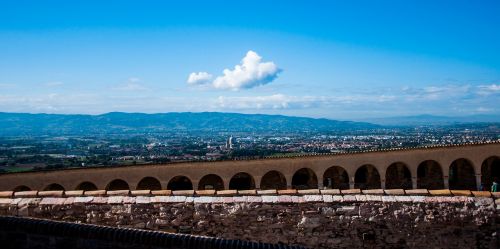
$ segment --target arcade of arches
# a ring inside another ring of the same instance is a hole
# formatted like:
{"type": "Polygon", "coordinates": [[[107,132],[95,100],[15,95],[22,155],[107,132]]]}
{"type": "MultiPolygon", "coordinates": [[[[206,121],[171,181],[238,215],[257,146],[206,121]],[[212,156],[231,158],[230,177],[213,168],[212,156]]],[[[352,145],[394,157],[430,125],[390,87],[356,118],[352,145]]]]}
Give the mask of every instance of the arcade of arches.
{"type": "MultiPolygon", "coordinates": [[[[172,190],[191,190],[195,187],[199,190],[223,190],[227,188],[236,190],[263,189],[315,189],[319,188],[332,189],[347,189],[351,188],[368,189],[411,189],[415,188],[424,189],[440,189],[475,190],[479,189],[488,190],[494,180],[500,180],[500,156],[491,156],[483,160],[479,171],[468,158],[459,158],[451,162],[448,168],[444,167],[434,160],[425,160],[419,163],[416,169],[416,175],[411,171],[409,166],[402,162],[395,162],[388,165],[386,169],[369,164],[359,166],[353,174],[341,166],[331,166],[323,172],[317,172],[310,168],[300,168],[291,175],[286,175],[278,170],[272,170],[267,172],[255,181],[254,176],[246,172],[240,172],[234,175],[229,179],[225,179],[216,174],[208,174],[199,179],[194,179],[195,186],[189,177],[180,175],[169,179],[166,189],[172,190]]],[[[106,185],[105,190],[124,190],[133,188],[137,190],[158,190],[165,189],[158,178],[151,176],[146,176],[135,183],[131,183],[123,179],[116,179],[109,181],[106,185]]],[[[97,185],[90,181],[83,181],[76,185],[75,189],[89,191],[98,189],[97,185]]],[[[68,190],[60,184],[54,182],[45,186],[42,190],[48,191],[59,190],[68,190]]],[[[11,190],[18,191],[27,191],[32,189],[25,185],[19,185],[11,190]]]]}

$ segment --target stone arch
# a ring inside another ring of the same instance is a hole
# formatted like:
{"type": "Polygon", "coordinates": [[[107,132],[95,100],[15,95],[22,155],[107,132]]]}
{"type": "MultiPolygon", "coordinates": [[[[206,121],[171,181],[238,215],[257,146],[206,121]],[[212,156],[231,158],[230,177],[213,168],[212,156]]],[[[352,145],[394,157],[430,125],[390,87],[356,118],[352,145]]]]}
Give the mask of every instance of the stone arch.
{"type": "Polygon", "coordinates": [[[162,189],[161,184],[159,180],[153,177],[148,177],[150,176],[146,177],[145,177],[138,182],[136,189],[139,190],[160,190],[162,189]]]}
{"type": "Polygon", "coordinates": [[[439,163],[433,160],[427,160],[420,163],[417,169],[417,188],[422,189],[431,189],[429,190],[438,189],[444,189],[444,181],[442,168],[439,163]]]}
{"type": "Polygon", "coordinates": [[[325,171],[323,175],[323,186],[327,188],[340,189],[349,189],[349,179],[347,171],[343,168],[339,166],[332,166],[325,171]]]}
{"type": "Polygon", "coordinates": [[[198,189],[201,190],[224,190],[224,184],[223,179],[219,176],[215,174],[209,174],[202,177],[198,184],[198,189]]]}
{"type": "Polygon", "coordinates": [[[411,173],[406,164],[401,162],[397,162],[393,163],[387,168],[386,173],[386,183],[385,188],[388,189],[412,189],[412,182],[411,173]]]}
{"type": "Polygon", "coordinates": [[[65,190],[63,186],[59,184],[55,183],[53,183],[48,185],[42,190],[47,191],[58,191],[62,190],[63,191],[65,190]]]}
{"type": "Polygon", "coordinates": [[[312,170],[308,168],[301,168],[295,172],[292,178],[292,187],[295,189],[317,189],[318,187],[318,180],[316,175],[313,170],[312,170]]]}
{"type": "Polygon", "coordinates": [[[112,181],[106,186],[106,190],[110,191],[117,190],[129,190],[129,184],[125,181],[121,179],[116,179],[112,181]]]}
{"type": "Polygon", "coordinates": [[[12,190],[15,192],[27,191],[31,191],[32,189],[24,185],[21,185],[16,187],[12,190]]]}
{"type": "Polygon", "coordinates": [[[264,190],[269,189],[285,189],[287,188],[287,184],[285,176],[280,172],[275,170],[271,170],[273,171],[269,171],[262,177],[261,181],[260,188],[264,190]]]}
{"type": "Polygon", "coordinates": [[[76,188],[76,190],[80,190],[89,191],[97,190],[98,189],[96,185],[94,183],[87,181],[80,183],[76,188]]]}
{"type": "Polygon", "coordinates": [[[232,177],[229,183],[229,189],[244,190],[255,189],[255,183],[254,179],[250,174],[243,172],[239,172],[232,177]]]}
{"type": "Polygon", "coordinates": [[[380,189],[381,187],[381,180],[380,175],[378,171],[373,165],[367,164],[360,167],[356,170],[355,177],[355,188],[364,189],[380,189]]]}
{"type": "Polygon", "coordinates": [[[169,182],[167,186],[167,189],[172,190],[193,190],[193,186],[191,181],[188,177],[184,176],[174,176],[169,182]]]}
{"type": "Polygon", "coordinates": [[[477,190],[475,174],[474,167],[470,160],[463,158],[459,158],[461,159],[457,159],[451,163],[449,171],[449,189],[466,190],[477,190]]]}
{"type": "Polygon", "coordinates": [[[496,180],[497,184],[500,179],[500,157],[498,156],[491,156],[484,160],[481,167],[481,181],[484,186],[485,190],[489,190],[491,186],[493,181],[496,180]]]}

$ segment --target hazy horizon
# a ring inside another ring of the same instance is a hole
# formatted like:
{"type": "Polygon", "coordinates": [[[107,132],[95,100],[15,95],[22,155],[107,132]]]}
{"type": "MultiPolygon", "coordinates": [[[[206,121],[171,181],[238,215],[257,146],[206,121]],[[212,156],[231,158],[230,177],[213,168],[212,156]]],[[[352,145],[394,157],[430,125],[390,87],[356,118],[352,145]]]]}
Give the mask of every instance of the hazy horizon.
{"type": "Polygon", "coordinates": [[[340,2],[320,1],[315,3],[299,1],[293,3],[260,1],[227,5],[221,1],[177,3],[155,1],[141,4],[130,1],[87,1],[80,3],[57,1],[31,2],[26,3],[6,2],[0,4],[3,13],[0,17],[0,112],[74,114],[99,114],[111,112],[165,113],[170,112],[221,112],[255,114],[276,114],[290,116],[351,120],[430,114],[439,116],[500,115],[500,34],[494,31],[500,26],[500,3],[495,1],[471,2],[444,1],[376,2],[340,2]]]}

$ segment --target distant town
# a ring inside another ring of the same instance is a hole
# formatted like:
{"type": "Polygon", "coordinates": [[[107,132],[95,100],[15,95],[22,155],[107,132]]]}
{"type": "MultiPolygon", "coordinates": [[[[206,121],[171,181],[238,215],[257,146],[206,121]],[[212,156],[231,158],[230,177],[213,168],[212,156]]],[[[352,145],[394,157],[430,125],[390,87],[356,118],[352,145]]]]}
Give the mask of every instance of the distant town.
{"type": "Polygon", "coordinates": [[[83,167],[138,165],[190,161],[208,161],[264,158],[272,156],[320,153],[334,153],[364,151],[374,149],[399,148],[433,145],[458,144],[473,142],[487,142],[500,140],[500,124],[477,124],[419,127],[406,127],[378,128],[355,131],[341,131],[329,132],[325,131],[271,132],[229,132],[225,131],[181,132],[169,132],[145,134],[60,135],[24,136],[0,136],[0,172],[15,172],[83,167]]]}

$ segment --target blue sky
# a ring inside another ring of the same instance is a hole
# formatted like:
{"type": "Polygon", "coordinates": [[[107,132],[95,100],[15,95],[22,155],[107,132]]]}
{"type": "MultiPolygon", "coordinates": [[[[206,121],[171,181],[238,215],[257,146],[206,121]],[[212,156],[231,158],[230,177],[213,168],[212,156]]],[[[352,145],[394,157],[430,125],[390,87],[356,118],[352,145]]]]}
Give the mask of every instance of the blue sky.
{"type": "Polygon", "coordinates": [[[0,6],[0,111],[8,112],[83,113],[98,114],[113,111],[137,112],[212,111],[279,114],[354,120],[373,117],[425,114],[456,116],[476,114],[500,114],[500,1],[239,1],[235,2],[221,1],[39,1],[1,1],[0,6]]]}

